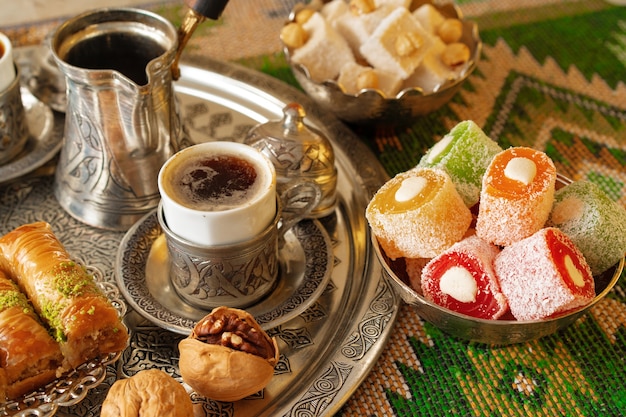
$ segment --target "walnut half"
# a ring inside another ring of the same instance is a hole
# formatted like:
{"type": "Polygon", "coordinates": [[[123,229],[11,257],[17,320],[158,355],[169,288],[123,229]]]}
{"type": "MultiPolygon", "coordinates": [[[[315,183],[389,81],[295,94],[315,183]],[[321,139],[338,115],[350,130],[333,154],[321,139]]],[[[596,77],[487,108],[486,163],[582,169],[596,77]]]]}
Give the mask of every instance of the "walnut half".
{"type": "Polygon", "coordinates": [[[197,323],[189,337],[179,343],[180,358],[179,363],[179,370],[184,381],[199,394],[218,401],[236,401],[258,392],[266,386],[273,376],[274,369],[279,357],[278,347],[275,340],[266,334],[251,315],[245,311],[226,307],[218,307],[197,323]]]}
{"type": "Polygon", "coordinates": [[[158,369],[141,370],[132,377],[118,380],[112,385],[101,407],[100,417],[129,417],[152,416],[186,417],[193,416],[193,404],[184,387],[170,375],[158,369]]]}

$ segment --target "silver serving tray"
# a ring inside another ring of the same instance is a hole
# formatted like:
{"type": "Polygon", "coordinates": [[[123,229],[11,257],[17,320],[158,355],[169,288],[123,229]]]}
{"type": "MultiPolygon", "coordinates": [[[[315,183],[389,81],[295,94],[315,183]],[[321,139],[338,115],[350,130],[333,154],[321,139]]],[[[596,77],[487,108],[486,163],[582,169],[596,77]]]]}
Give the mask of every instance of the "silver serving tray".
{"type": "MultiPolygon", "coordinates": [[[[190,65],[181,65],[182,76],[175,86],[188,138],[193,143],[215,140],[241,141],[255,124],[282,118],[282,109],[288,102],[298,102],[306,109],[308,122],[328,136],[334,147],[338,172],[338,205],[334,213],[320,222],[328,233],[333,247],[333,268],[327,288],[308,309],[296,317],[267,331],[277,338],[281,354],[274,377],[266,389],[254,396],[234,403],[218,403],[190,392],[197,416],[275,416],[288,415],[329,416],[336,413],[369,373],[384,348],[392,330],[401,301],[386,278],[373,252],[364,212],[369,199],[387,178],[383,168],[368,148],[344,125],[331,115],[321,109],[304,94],[272,77],[238,66],[207,59],[190,65]]],[[[106,279],[114,283],[115,258],[125,234],[91,228],[78,222],[62,210],[52,195],[52,178],[24,178],[8,187],[0,186],[0,233],[4,233],[22,224],[40,220],[49,221],[69,252],[106,271],[106,279]]],[[[58,409],[57,416],[97,416],[110,385],[117,379],[131,376],[144,369],[156,368],[164,370],[180,381],[177,344],[185,336],[165,329],[131,310],[124,319],[131,332],[131,343],[116,365],[108,365],[106,378],[78,404],[58,409]]]]}

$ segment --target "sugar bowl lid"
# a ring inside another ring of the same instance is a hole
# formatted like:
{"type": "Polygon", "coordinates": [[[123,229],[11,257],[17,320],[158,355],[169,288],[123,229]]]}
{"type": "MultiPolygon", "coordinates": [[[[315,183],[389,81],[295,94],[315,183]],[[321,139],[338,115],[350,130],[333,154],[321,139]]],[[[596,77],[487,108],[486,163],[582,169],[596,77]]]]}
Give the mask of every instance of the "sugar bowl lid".
{"type": "Polygon", "coordinates": [[[305,124],[306,112],[300,104],[291,102],[283,108],[283,119],[271,121],[257,125],[250,130],[244,142],[260,151],[271,160],[275,167],[277,176],[277,186],[279,193],[283,190],[293,181],[305,179],[316,182],[321,190],[322,196],[319,204],[311,213],[311,217],[323,217],[333,212],[336,202],[337,171],[335,165],[334,151],[331,142],[318,130],[305,124]]]}

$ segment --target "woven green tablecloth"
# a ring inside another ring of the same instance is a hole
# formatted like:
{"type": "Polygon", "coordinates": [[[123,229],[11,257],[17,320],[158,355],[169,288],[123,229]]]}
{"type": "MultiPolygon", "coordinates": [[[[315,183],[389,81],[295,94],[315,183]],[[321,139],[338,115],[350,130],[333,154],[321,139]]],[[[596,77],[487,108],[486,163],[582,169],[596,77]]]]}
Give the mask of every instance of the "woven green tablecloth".
{"type": "MultiPolygon", "coordinates": [[[[599,0],[565,1],[518,0],[478,0],[458,2],[467,17],[478,22],[484,43],[483,56],[478,68],[455,99],[443,109],[415,121],[408,129],[354,129],[378,156],[390,176],[414,166],[426,149],[461,120],[472,119],[503,146],[530,146],[547,152],[554,159],[558,171],[573,179],[589,179],[602,187],[612,198],[626,207],[626,10],[599,0]]],[[[626,416],[626,281],[624,275],[610,295],[569,328],[557,334],[525,344],[503,347],[486,346],[453,339],[421,320],[411,308],[403,305],[392,338],[369,376],[342,408],[342,416],[445,416],[626,416]]],[[[206,56],[240,62],[296,85],[280,51],[278,33],[294,1],[274,0],[232,0],[220,22],[202,24],[184,54],[189,61],[206,56]]],[[[24,44],[39,41],[56,21],[34,27],[13,28],[13,38],[24,44]]],[[[178,23],[182,14],[180,5],[153,5],[154,9],[178,23]]]]}

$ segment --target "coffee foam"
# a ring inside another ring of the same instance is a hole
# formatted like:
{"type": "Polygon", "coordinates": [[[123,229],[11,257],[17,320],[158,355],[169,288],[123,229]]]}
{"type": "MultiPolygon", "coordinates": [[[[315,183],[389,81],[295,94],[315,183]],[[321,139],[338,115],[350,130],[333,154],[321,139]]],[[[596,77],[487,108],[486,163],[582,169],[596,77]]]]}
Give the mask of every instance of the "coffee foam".
{"type": "Polygon", "coordinates": [[[166,193],[179,204],[193,210],[214,212],[228,210],[247,205],[259,197],[269,185],[268,174],[265,167],[258,161],[245,155],[225,153],[213,154],[200,153],[177,159],[169,168],[163,185],[166,193]]]}

